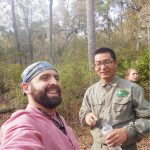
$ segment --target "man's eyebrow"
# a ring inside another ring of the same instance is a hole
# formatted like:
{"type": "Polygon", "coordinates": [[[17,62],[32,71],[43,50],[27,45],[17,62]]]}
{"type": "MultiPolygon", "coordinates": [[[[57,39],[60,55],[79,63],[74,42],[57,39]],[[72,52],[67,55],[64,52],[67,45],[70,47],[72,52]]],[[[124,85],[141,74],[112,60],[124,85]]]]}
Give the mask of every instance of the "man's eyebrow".
{"type": "Polygon", "coordinates": [[[47,76],[51,76],[51,74],[43,74],[38,77],[41,78],[47,76]]]}
{"type": "Polygon", "coordinates": [[[50,76],[51,74],[46,73],[48,74],[43,74],[39,77],[44,76],[50,76]]]}

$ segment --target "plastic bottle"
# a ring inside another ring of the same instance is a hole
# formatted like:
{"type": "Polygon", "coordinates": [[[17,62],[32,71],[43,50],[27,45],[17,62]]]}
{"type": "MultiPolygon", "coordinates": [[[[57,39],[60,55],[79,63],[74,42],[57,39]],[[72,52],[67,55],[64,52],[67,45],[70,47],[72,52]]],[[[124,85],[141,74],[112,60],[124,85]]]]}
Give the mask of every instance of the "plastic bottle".
{"type": "MultiPolygon", "coordinates": [[[[103,135],[107,135],[109,133],[113,131],[113,130],[112,126],[108,124],[105,122],[103,122],[102,131],[103,135]]],[[[109,150],[121,150],[123,149],[119,146],[115,146],[117,147],[109,147],[108,146],[109,150]]]]}

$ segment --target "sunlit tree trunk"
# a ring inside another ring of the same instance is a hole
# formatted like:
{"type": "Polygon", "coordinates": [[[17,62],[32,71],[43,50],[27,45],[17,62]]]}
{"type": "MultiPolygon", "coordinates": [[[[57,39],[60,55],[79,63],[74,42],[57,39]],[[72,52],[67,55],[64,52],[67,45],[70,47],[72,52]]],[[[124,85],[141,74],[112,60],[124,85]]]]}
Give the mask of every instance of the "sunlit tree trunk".
{"type": "Polygon", "coordinates": [[[90,68],[92,68],[93,62],[93,54],[96,49],[96,42],[95,27],[95,22],[94,7],[94,0],[86,0],[87,14],[87,26],[88,42],[88,52],[89,64],[90,68]]]}
{"type": "Polygon", "coordinates": [[[18,35],[18,33],[16,21],[15,5],[15,4],[14,0],[11,0],[11,7],[12,17],[13,27],[15,38],[16,44],[16,48],[18,52],[18,57],[17,61],[21,64],[22,64],[21,56],[20,55],[21,53],[19,40],[18,35]]]}

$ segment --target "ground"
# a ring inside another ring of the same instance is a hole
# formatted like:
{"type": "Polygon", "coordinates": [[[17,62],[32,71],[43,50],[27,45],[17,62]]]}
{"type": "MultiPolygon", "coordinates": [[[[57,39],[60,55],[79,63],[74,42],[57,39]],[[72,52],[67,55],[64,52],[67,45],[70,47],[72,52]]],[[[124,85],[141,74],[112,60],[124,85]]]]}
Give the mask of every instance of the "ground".
{"type": "MultiPolygon", "coordinates": [[[[79,104],[79,106],[74,105],[70,105],[68,111],[68,112],[72,112],[67,115],[65,116],[67,116],[66,121],[67,119],[69,124],[70,122],[70,126],[73,127],[74,130],[79,142],[80,148],[80,150],[90,150],[92,143],[92,138],[90,134],[90,131],[88,127],[81,127],[78,120],[79,120],[77,116],[78,116],[79,109],[81,104],[79,104]],[[74,121],[71,121],[72,120],[74,121]]],[[[150,136],[146,137],[143,140],[138,143],[137,144],[138,150],[150,150],[150,136]]]]}
{"type": "MultiPolygon", "coordinates": [[[[84,127],[76,129],[75,128],[75,132],[77,136],[80,146],[80,150],[90,150],[90,148],[92,144],[92,137],[91,137],[88,129],[86,128],[82,128],[84,127]]],[[[137,144],[138,148],[138,150],[150,150],[150,136],[145,138],[137,144]]]]}

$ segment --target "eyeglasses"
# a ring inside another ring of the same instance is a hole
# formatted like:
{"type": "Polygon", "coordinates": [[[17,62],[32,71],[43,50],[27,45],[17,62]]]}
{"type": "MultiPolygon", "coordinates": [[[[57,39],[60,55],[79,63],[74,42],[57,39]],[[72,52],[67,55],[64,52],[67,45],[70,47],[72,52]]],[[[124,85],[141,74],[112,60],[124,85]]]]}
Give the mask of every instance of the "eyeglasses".
{"type": "Polygon", "coordinates": [[[107,66],[105,67],[110,67],[110,65],[115,61],[108,60],[106,61],[99,61],[95,63],[95,66],[98,67],[102,67],[102,65],[107,66]]]}

